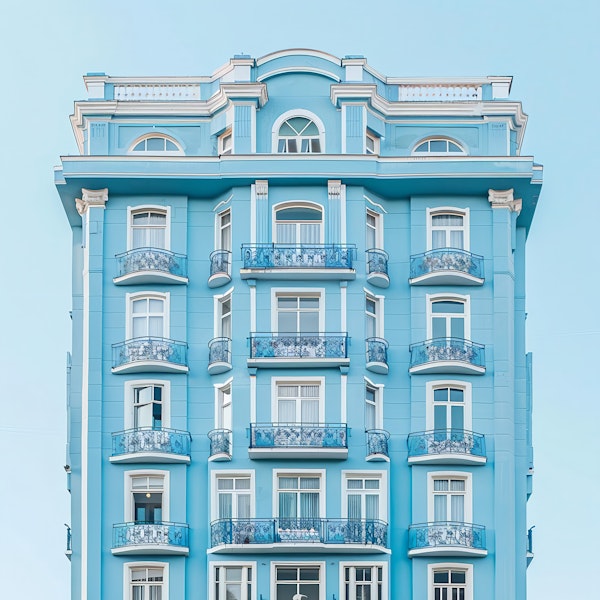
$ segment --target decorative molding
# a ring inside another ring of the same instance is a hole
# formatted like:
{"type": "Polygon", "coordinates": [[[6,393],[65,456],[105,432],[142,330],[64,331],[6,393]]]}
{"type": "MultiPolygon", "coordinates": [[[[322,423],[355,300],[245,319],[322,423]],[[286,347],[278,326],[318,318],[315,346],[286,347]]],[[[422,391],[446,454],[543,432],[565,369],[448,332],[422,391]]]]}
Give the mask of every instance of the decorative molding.
{"type": "Polygon", "coordinates": [[[100,207],[105,208],[105,205],[108,200],[108,188],[104,188],[99,190],[89,190],[82,187],[82,198],[76,198],[76,207],[79,214],[83,216],[89,207],[100,207]]]}
{"type": "Polygon", "coordinates": [[[255,192],[257,200],[268,200],[268,180],[256,180],[255,185],[255,192]]]}
{"type": "Polygon", "coordinates": [[[490,189],[488,192],[488,199],[493,209],[494,208],[507,208],[512,212],[520,213],[522,208],[522,199],[514,199],[513,190],[512,188],[507,190],[494,190],[490,189]]]}
{"type": "Polygon", "coordinates": [[[341,200],[342,191],[342,187],[341,180],[328,180],[328,200],[341,200]]]}

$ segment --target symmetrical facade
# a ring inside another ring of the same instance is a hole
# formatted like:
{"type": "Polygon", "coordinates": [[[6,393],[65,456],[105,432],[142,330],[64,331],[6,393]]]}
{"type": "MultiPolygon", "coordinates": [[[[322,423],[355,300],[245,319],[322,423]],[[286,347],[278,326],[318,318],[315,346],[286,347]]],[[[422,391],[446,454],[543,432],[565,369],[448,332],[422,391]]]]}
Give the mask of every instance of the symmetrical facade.
{"type": "Polygon", "coordinates": [[[519,153],[527,119],[519,102],[509,100],[510,77],[432,80],[383,77],[358,56],[339,58],[313,50],[288,50],[261,57],[237,56],[210,77],[121,78],[92,73],[84,78],[89,98],[76,102],[72,123],[81,155],[63,157],[55,181],[73,232],[73,347],[69,363],[67,468],[72,502],[72,600],[301,600],[430,600],[525,599],[525,570],[531,557],[526,514],[532,474],[531,419],[531,360],[525,349],[525,243],[541,187],[541,167],[519,153]]]}

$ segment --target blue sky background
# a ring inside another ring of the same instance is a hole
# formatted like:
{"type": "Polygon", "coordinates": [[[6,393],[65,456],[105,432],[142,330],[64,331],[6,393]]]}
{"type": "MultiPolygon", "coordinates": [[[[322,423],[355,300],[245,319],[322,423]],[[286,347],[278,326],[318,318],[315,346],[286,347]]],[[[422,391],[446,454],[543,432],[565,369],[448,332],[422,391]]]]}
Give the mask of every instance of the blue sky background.
{"type": "Polygon", "coordinates": [[[18,2],[7,0],[0,10],[0,107],[4,115],[0,186],[0,284],[1,288],[0,367],[5,391],[0,396],[0,445],[2,534],[0,544],[0,598],[69,598],[69,563],[63,554],[69,513],[64,471],[65,425],[65,355],[70,346],[70,231],[54,186],[52,169],[61,155],[77,153],[69,121],[74,100],[86,97],[81,75],[99,70],[114,76],[209,74],[239,52],[257,57],[282,48],[311,47],[337,55],[364,54],[373,68],[388,76],[449,76],[514,75],[511,98],[522,101],[529,120],[522,155],[532,154],[545,168],[543,191],[528,242],[528,347],[534,354],[534,433],[535,461],[534,494],[529,504],[529,524],[536,525],[534,542],[535,558],[529,569],[529,600],[588,598],[594,594],[599,523],[600,471],[593,441],[598,437],[600,406],[596,382],[600,341],[598,234],[598,191],[592,177],[598,170],[600,67],[599,2],[592,0],[403,0],[357,1],[303,0],[298,3],[269,0],[214,2],[183,0],[66,0],[18,2]]]}

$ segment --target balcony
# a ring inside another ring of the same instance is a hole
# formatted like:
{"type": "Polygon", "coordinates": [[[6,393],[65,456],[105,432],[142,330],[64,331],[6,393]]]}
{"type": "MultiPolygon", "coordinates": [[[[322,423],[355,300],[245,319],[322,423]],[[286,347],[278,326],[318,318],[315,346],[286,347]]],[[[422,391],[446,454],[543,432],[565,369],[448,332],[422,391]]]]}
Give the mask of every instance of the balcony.
{"type": "Polygon", "coordinates": [[[209,462],[217,462],[230,461],[232,456],[232,434],[231,430],[225,429],[215,429],[210,431],[207,435],[210,441],[209,462]]]}
{"type": "Polygon", "coordinates": [[[112,281],[117,285],[160,284],[187,284],[188,280],[187,273],[187,256],[173,253],[167,250],[155,248],[137,248],[120,254],[116,255],[117,267],[117,275],[112,281]]]}
{"type": "Polygon", "coordinates": [[[367,281],[376,287],[385,288],[389,287],[390,281],[388,273],[388,264],[389,256],[384,250],[376,249],[369,249],[367,252],[367,281]]]}
{"type": "Polygon", "coordinates": [[[270,367],[274,368],[297,367],[301,368],[320,367],[336,367],[349,365],[348,350],[349,339],[346,333],[333,333],[327,334],[311,333],[289,334],[263,333],[251,333],[249,338],[250,344],[250,357],[247,362],[249,367],[270,367]]]}
{"type": "Polygon", "coordinates": [[[465,285],[469,286],[482,285],[484,281],[484,262],[483,257],[461,249],[451,248],[442,248],[411,256],[410,263],[410,275],[409,284],[414,285],[465,285]]]}
{"type": "Polygon", "coordinates": [[[209,258],[210,262],[210,273],[208,281],[208,288],[216,288],[222,286],[231,281],[231,252],[227,250],[216,250],[211,253],[209,258]]]}
{"type": "Polygon", "coordinates": [[[268,553],[274,551],[286,551],[346,553],[388,553],[388,524],[378,520],[332,519],[309,518],[299,519],[276,518],[274,519],[222,519],[211,523],[211,552],[224,553],[268,553]]]}
{"type": "Polygon", "coordinates": [[[249,457],[255,459],[346,459],[348,454],[348,433],[346,424],[288,424],[266,423],[252,423],[250,427],[250,436],[249,457]]]}
{"type": "Polygon", "coordinates": [[[162,372],[183,373],[188,373],[187,358],[187,343],[164,338],[150,337],[132,339],[112,345],[112,373],[162,372]]]}
{"type": "Polygon", "coordinates": [[[367,450],[366,462],[390,462],[388,446],[390,435],[387,431],[376,429],[366,430],[367,450]]]}
{"type": "Polygon", "coordinates": [[[189,555],[188,530],[188,525],[180,523],[160,522],[151,523],[145,522],[130,522],[113,525],[112,554],[119,555],[123,554],[138,555],[189,555]]]}
{"type": "Polygon", "coordinates": [[[464,430],[452,429],[445,429],[411,433],[408,437],[408,464],[463,464],[478,465],[486,463],[485,435],[464,430]]]}
{"type": "Polygon", "coordinates": [[[461,556],[482,557],[487,555],[485,527],[468,523],[454,522],[441,522],[436,522],[413,525],[409,526],[408,557],[423,556],[461,556]]]}
{"type": "Polygon", "coordinates": [[[409,372],[414,374],[421,373],[449,373],[472,374],[485,374],[485,346],[467,340],[456,338],[437,338],[410,345],[410,351],[411,355],[409,372]]]}
{"type": "Polygon", "coordinates": [[[208,373],[212,375],[222,373],[232,369],[231,356],[231,339],[223,337],[211,339],[208,345],[209,347],[209,352],[208,373]]]}
{"type": "Polygon", "coordinates": [[[112,455],[109,462],[136,463],[190,463],[190,456],[191,437],[188,432],[165,428],[155,429],[148,427],[143,427],[112,433],[112,455]]]}
{"type": "Polygon", "coordinates": [[[356,275],[352,265],[356,254],[356,249],[355,245],[333,244],[310,244],[297,246],[281,244],[242,244],[242,255],[243,267],[240,272],[241,279],[288,279],[299,280],[303,279],[316,280],[320,279],[353,280],[356,275]]]}
{"type": "Polygon", "coordinates": [[[387,374],[389,370],[388,363],[388,350],[389,344],[385,339],[374,337],[366,339],[366,369],[372,372],[380,374],[387,374]]]}

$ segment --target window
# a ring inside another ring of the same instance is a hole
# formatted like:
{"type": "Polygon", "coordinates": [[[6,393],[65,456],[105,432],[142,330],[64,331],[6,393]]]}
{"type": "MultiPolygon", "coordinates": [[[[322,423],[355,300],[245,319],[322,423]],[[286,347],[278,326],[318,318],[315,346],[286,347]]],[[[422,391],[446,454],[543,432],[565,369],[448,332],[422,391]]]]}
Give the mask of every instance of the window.
{"type": "Polygon", "coordinates": [[[367,129],[365,137],[365,153],[369,155],[375,155],[379,154],[380,141],[378,137],[373,133],[367,129]]]}
{"type": "Polygon", "coordinates": [[[468,250],[469,246],[468,231],[467,223],[468,219],[468,211],[463,211],[437,210],[435,212],[428,208],[429,216],[428,220],[430,232],[428,243],[429,249],[452,248],[468,250]]]}
{"type": "Polygon", "coordinates": [[[229,209],[222,212],[217,215],[217,234],[216,247],[217,249],[231,251],[232,247],[231,226],[231,212],[229,209]]]}
{"type": "Polygon", "coordinates": [[[167,295],[148,295],[150,296],[129,295],[129,302],[130,318],[128,322],[129,331],[127,333],[127,338],[155,337],[164,338],[168,337],[168,326],[166,309],[167,301],[167,295]]]}
{"type": "Polygon", "coordinates": [[[226,295],[219,297],[215,297],[215,309],[216,313],[215,318],[215,337],[232,338],[232,293],[227,293],[226,295]]]}
{"type": "Polygon", "coordinates": [[[133,428],[150,427],[153,429],[161,429],[163,422],[163,385],[144,385],[133,387],[133,428]]]}
{"type": "Polygon", "coordinates": [[[371,338],[376,337],[383,338],[383,316],[382,312],[383,298],[377,297],[366,292],[365,299],[365,338],[371,338]]]}
{"type": "Polygon", "coordinates": [[[166,600],[167,596],[166,589],[166,572],[167,566],[154,565],[125,566],[128,572],[128,589],[127,598],[130,600],[166,600]]]}
{"type": "Polygon", "coordinates": [[[233,153],[233,137],[231,127],[219,136],[218,141],[218,155],[228,155],[233,153]]]}
{"type": "Polygon", "coordinates": [[[183,151],[180,145],[173,139],[166,136],[150,135],[140,140],[135,142],[129,151],[132,154],[142,153],[155,154],[183,154],[183,151]]]}
{"type": "Polygon", "coordinates": [[[428,336],[431,339],[445,338],[464,339],[469,339],[470,334],[468,318],[469,314],[468,305],[468,298],[460,297],[437,297],[429,296],[430,318],[428,336]]]}
{"type": "Polygon", "coordinates": [[[217,399],[216,421],[215,426],[218,429],[225,429],[231,431],[232,429],[232,402],[231,385],[230,383],[222,387],[216,389],[217,399]]]}
{"type": "Polygon", "coordinates": [[[429,600],[472,600],[472,566],[459,564],[443,565],[436,564],[428,566],[430,585],[429,600]]]}
{"type": "Polygon", "coordinates": [[[377,566],[350,565],[343,567],[344,577],[344,595],[342,600],[383,600],[385,596],[383,588],[384,584],[383,569],[383,565],[377,566]]]}
{"type": "Polygon", "coordinates": [[[433,412],[433,429],[438,430],[465,430],[465,387],[443,386],[435,386],[432,390],[433,412]]]}
{"type": "Polygon", "coordinates": [[[373,385],[367,381],[365,384],[365,430],[381,429],[382,424],[382,412],[381,389],[373,385]]]}
{"type": "Polygon", "coordinates": [[[252,566],[243,565],[230,564],[214,567],[214,600],[252,600],[253,570],[252,566]]]}
{"type": "Polygon", "coordinates": [[[441,138],[432,138],[418,143],[413,150],[413,155],[424,154],[466,154],[465,150],[457,143],[449,139],[441,138]]]}
{"type": "Polygon", "coordinates": [[[323,240],[323,224],[322,211],[321,207],[302,205],[291,206],[287,205],[279,208],[275,212],[275,243],[292,245],[309,244],[320,244],[323,240]]]}
{"type": "Polygon", "coordinates": [[[321,565],[305,565],[301,566],[289,565],[275,565],[275,583],[276,593],[275,600],[321,600],[321,596],[320,591],[322,583],[321,579],[323,570],[321,565]]]}
{"type": "Polygon", "coordinates": [[[165,492],[165,475],[158,472],[129,475],[131,501],[130,505],[131,509],[129,519],[139,523],[159,523],[163,521],[168,521],[168,517],[166,513],[163,496],[165,492]]]}
{"type": "Polygon", "coordinates": [[[129,249],[145,248],[168,249],[168,231],[167,227],[168,219],[168,211],[162,210],[149,209],[137,210],[130,212],[130,230],[129,249]]]}
{"type": "Polygon", "coordinates": [[[277,153],[319,153],[322,151],[321,146],[321,138],[319,128],[315,122],[307,117],[297,116],[286,119],[280,126],[277,138],[277,153]]]}
{"type": "Polygon", "coordinates": [[[279,293],[276,297],[277,323],[277,332],[280,334],[301,334],[310,333],[314,334],[322,331],[321,321],[320,300],[320,294],[304,294],[300,295],[279,293]]]}
{"type": "Polygon", "coordinates": [[[252,499],[253,495],[252,488],[252,480],[250,475],[232,475],[218,474],[216,478],[217,508],[217,513],[216,517],[219,519],[249,519],[252,515],[252,499]]]}
{"type": "Polygon", "coordinates": [[[377,249],[383,249],[382,215],[370,210],[366,210],[366,250],[377,249]]]}
{"type": "Polygon", "coordinates": [[[381,482],[380,477],[374,477],[370,475],[365,475],[345,474],[344,478],[345,482],[346,510],[347,518],[351,520],[376,520],[381,518],[381,482]]]}
{"type": "Polygon", "coordinates": [[[297,475],[278,473],[276,493],[277,497],[279,522],[281,528],[298,527],[319,529],[318,521],[321,514],[321,487],[322,479],[319,473],[297,475]]]}
{"type": "Polygon", "coordinates": [[[463,472],[437,472],[429,474],[428,488],[429,486],[428,522],[444,522],[467,523],[472,522],[471,489],[471,475],[463,472]]]}
{"type": "Polygon", "coordinates": [[[296,383],[292,382],[278,382],[276,386],[277,391],[275,420],[280,424],[317,424],[322,422],[322,405],[320,397],[321,386],[319,382],[296,383]]]}

